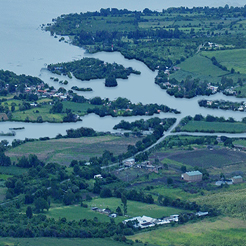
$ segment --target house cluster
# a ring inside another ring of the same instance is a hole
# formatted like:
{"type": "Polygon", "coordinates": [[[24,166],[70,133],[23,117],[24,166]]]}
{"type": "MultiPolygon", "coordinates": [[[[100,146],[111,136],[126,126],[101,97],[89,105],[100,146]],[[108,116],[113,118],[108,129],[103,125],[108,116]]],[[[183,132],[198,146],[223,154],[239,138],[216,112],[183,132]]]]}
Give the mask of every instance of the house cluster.
{"type": "Polygon", "coordinates": [[[43,88],[43,85],[39,85],[37,86],[33,86],[27,87],[26,85],[25,89],[25,93],[31,93],[37,95],[39,97],[45,98],[56,97],[61,99],[62,100],[66,100],[68,95],[67,93],[63,93],[59,92],[58,91],[54,89],[55,90],[47,90],[43,88]]]}
{"type": "Polygon", "coordinates": [[[138,164],[135,163],[135,159],[134,158],[128,159],[123,162],[124,167],[127,168],[133,168],[131,167],[145,169],[151,172],[156,172],[157,174],[159,170],[163,168],[162,167],[161,165],[158,166],[152,165],[150,161],[145,161],[138,164]]]}
{"type": "Polygon", "coordinates": [[[150,217],[146,216],[142,216],[134,217],[130,219],[125,220],[124,219],[123,224],[127,224],[128,222],[132,222],[134,227],[137,228],[142,228],[140,229],[151,227],[155,227],[153,226],[159,225],[168,224],[172,222],[178,222],[178,219],[179,215],[171,215],[171,216],[161,219],[157,219],[150,217]]]}
{"type": "Polygon", "coordinates": [[[209,42],[207,42],[202,45],[204,46],[202,47],[211,49],[214,48],[219,48],[219,45],[215,43],[209,42]]]}
{"type": "Polygon", "coordinates": [[[207,89],[210,89],[212,91],[212,95],[213,94],[217,93],[218,89],[218,86],[212,86],[209,82],[207,89]]]}
{"type": "Polygon", "coordinates": [[[226,88],[223,92],[223,94],[228,95],[229,95],[233,96],[237,94],[237,92],[231,88],[227,89],[226,88]]]}
{"type": "Polygon", "coordinates": [[[229,185],[241,183],[243,182],[243,180],[242,176],[238,175],[236,176],[235,176],[230,179],[223,179],[216,182],[215,185],[218,186],[225,185],[225,184],[229,185]]]}
{"type": "MultiPolygon", "coordinates": [[[[151,217],[145,216],[140,216],[129,219],[123,221],[123,224],[127,224],[129,222],[133,223],[133,225],[135,228],[139,228],[144,229],[144,228],[153,227],[157,225],[160,225],[169,224],[173,222],[178,222],[179,220],[179,215],[169,215],[171,216],[160,219],[156,219],[151,217]]],[[[194,215],[198,217],[204,216],[208,215],[208,212],[203,212],[199,211],[199,212],[187,214],[190,215],[194,215]]]]}

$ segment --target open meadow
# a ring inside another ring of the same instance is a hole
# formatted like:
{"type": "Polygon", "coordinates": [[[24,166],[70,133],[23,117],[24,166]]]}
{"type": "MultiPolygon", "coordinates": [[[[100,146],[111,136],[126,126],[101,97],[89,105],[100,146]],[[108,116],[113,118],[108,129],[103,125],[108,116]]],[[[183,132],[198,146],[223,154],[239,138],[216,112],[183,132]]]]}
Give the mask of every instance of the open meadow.
{"type": "Polygon", "coordinates": [[[202,51],[201,54],[202,56],[210,58],[215,57],[218,62],[222,65],[227,67],[228,70],[231,70],[233,67],[235,70],[235,72],[239,72],[243,74],[245,74],[246,72],[245,55],[246,57],[246,49],[231,49],[227,50],[209,51],[202,51]]]}
{"type": "MultiPolygon", "coordinates": [[[[88,206],[88,208],[81,207],[80,205],[61,206],[56,204],[52,205],[48,212],[45,212],[45,215],[52,218],[57,219],[65,217],[69,220],[91,219],[93,220],[96,216],[99,221],[105,222],[109,222],[110,218],[106,215],[90,209],[97,206],[100,209],[104,209],[109,208],[110,210],[115,212],[118,206],[123,210],[123,205],[120,198],[93,198],[93,200],[89,202],[85,202],[88,206]]],[[[115,218],[116,224],[128,218],[139,216],[149,216],[153,218],[158,218],[167,217],[173,214],[178,214],[186,211],[181,209],[176,208],[163,206],[159,206],[155,204],[148,204],[140,202],[127,200],[127,216],[119,216],[115,218]]]]}
{"type": "Polygon", "coordinates": [[[192,120],[182,127],[181,128],[180,130],[186,132],[217,132],[224,133],[222,132],[229,133],[241,133],[246,132],[246,124],[238,122],[214,122],[200,121],[196,121],[192,120]]]}
{"type": "Polygon", "coordinates": [[[132,240],[140,240],[145,243],[152,243],[158,245],[167,246],[171,245],[178,246],[183,246],[187,245],[192,246],[212,246],[210,245],[219,246],[223,245],[226,246],[235,246],[233,245],[241,246],[245,245],[246,237],[246,226],[243,220],[238,219],[229,217],[221,217],[216,219],[212,218],[206,219],[193,223],[189,223],[185,225],[181,226],[167,227],[168,228],[163,227],[158,229],[139,233],[128,237],[132,240]]]}

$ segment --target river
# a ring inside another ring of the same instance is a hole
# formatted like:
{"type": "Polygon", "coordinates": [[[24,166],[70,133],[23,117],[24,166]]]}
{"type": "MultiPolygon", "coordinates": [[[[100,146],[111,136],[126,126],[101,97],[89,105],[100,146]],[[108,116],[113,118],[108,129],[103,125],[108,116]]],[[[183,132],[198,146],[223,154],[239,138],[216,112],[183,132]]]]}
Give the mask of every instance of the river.
{"type": "MultiPolygon", "coordinates": [[[[186,6],[191,7],[194,5],[193,1],[183,1],[175,0],[171,2],[173,3],[154,0],[134,1],[109,0],[101,1],[92,0],[88,1],[78,0],[65,0],[61,1],[55,0],[41,0],[37,1],[29,0],[1,0],[0,15],[0,28],[1,32],[0,47],[1,54],[0,59],[0,69],[9,70],[19,74],[26,74],[39,77],[47,83],[56,87],[60,86],[49,78],[53,75],[45,69],[45,64],[70,61],[84,57],[93,57],[98,58],[107,62],[116,62],[127,67],[131,66],[135,69],[141,71],[141,75],[131,75],[128,80],[118,80],[118,86],[115,88],[106,88],[101,80],[86,82],[79,81],[74,78],[70,80],[66,78],[70,83],[64,88],[69,89],[74,85],[81,87],[91,87],[94,92],[81,92],[80,94],[88,98],[97,96],[110,98],[111,100],[120,96],[128,98],[133,102],[152,103],[164,104],[181,111],[181,115],[167,114],[160,114],[159,117],[175,117],[179,120],[186,115],[194,115],[200,113],[204,115],[210,114],[218,116],[230,117],[239,120],[246,115],[240,112],[223,111],[200,108],[197,101],[204,97],[198,97],[191,99],[178,99],[171,97],[163,90],[154,84],[154,79],[157,73],[150,70],[141,62],[134,60],[127,60],[119,52],[111,53],[101,52],[93,55],[87,54],[83,49],[68,44],[64,42],[59,42],[47,32],[41,31],[41,25],[51,22],[52,19],[63,14],[74,12],[82,12],[100,10],[100,8],[112,7],[142,10],[147,7],[151,9],[160,11],[164,8],[175,6],[186,6]]],[[[0,140],[6,139],[11,142],[14,138],[21,139],[27,138],[54,137],[59,133],[65,134],[67,129],[71,128],[86,127],[92,127],[98,131],[112,131],[113,126],[123,119],[122,117],[117,118],[107,117],[101,118],[92,114],[84,117],[82,122],[61,124],[45,123],[39,124],[35,123],[3,122],[0,123],[0,131],[6,132],[9,128],[25,126],[25,130],[16,131],[16,137],[0,137],[0,140]]],[[[195,6],[223,6],[226,4],[237,6],[243,6],[244,2],[241,0],[233,2],[223,1],[208,1],[197,0],[195,6]]],[[[235,101],[242,101],[242,99],[228,98],[221,94],[217,94],[209,97],[211,99],[221,99],[235,101]]],[[[145,118],[146,119],[151,117],[129,117],[125,120],[133,121],[137,119],[145,118]]],[[[64,80],[64,76],[59,77],[64,80]]]]}

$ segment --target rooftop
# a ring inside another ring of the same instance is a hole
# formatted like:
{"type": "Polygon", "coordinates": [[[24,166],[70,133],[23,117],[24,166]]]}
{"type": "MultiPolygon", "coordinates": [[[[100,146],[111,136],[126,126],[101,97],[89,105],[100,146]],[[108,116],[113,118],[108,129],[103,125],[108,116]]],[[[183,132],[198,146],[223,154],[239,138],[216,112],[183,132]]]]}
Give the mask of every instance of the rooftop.
{"type": "Polygon", "coordinates": [[[202,175],[203,174],[199,171],[189,171],[191,172],[186,172],[187,175],[192,176],[198,175],[202,175]]]}

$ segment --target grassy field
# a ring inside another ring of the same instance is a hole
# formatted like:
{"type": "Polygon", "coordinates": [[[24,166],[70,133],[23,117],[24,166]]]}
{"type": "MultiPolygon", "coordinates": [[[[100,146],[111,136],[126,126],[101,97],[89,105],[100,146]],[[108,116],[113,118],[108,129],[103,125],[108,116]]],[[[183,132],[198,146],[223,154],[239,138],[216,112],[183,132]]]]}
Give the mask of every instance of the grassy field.
{"type": "Polygon", "coordinates": [[[178,65],[181,69],[170,76],[170,78],[174,77],[175,78],[179,81],[183,80],[188,76],[190,75],[194,78],[199,78],[202,80],[206,80],[209,82],[217,83],[222,79],[218,76],[221,76],[227,74],[228,72],[222,70],[216,66],[212,64],[211,60],[199,54],[195,55],[185,60],[185,61],[178,65]]]}
{"type": "Polygon", "coordinates": [[[85,115],[87,113],[87,109],[89,108],[93,108],[96,107],[88,103],[77,103],[69,101],[63,101],[63,103],[62,101],[64,112],[66,108],[69,109],[73,110],[71,111],[81,116],[85,115]]]}
{"type": "MultiPolygon", "coordinates": [[[[97,207],[103,209],[108,208],[115,212],[118,205],[123,211],[123,207],[121,199],[116,198],[95,198],[90,202],[85,202],[88,206],[88,208],[84,208],[79,205],[61,206],[56,204],[52,204],[52,205],[48,212],[44,213],[49,217],[57,219],[65,217],[69,220],[92,219],[97,217],[99,221],[104,222],[109,222],[110,218],[107,215],[91,210],[92,207],[97,207]]],[[[143,216],[143,215],[148,216],[155,218],[167,217],[172,214],[178,214],[184,211],[184,210],[171,207],[166,207],[160,206],[153,204],[149,204],[133,201],[127,200],[127,217],[123,216],[120,216],[115,219],[116,223],[120,222],[130,217],[143,216]]]]}
{"type": "Polygon", "coordinates": [[[218,209],[224,214],[229,214],[236,217],[240,218],[244,220],[246,219],[246,191],[245,184],[243,183],[241,184],[233,185],[221,190],[216,191],[218,192],[209,193],[203,196],[198,197],[191,200],[198,202],[196,203],[200,204],[204,204],[206,201],[206,204],[210,205],[218,209]]]}
{"type": "Polygon", "coordinates": [[[234,68],[236,72],[241,72],[239,73],[245,74],[246,72],[246,62],[245,64],[246,49],[231,49],[233,50],[229,50],[209,51],[202,51],[201,54],[210,58],[211,58],[214,56],[218,62],[222,65],[227,67],[228,70],[231,70],[231,68],[234,68]]]}
{"type": "MultiPolygon", "coordinates": [[[[68,238],[0,238],[0,246],[14,246],[18,245],[19,246],[28,246],[32,245],[39,246],[48,246],[46,245],[53,246],[58,246],[56,245],[63,246],[82,246],[80,245],[87,246],[123,246],[127,244],[119,242],[118,242],[111,239],[103,239],[99,238],[99,239],[95,238],[91,239],[68,238]]],[[[142,243],[137,245],[142,246],[142,243]]]]}
{"type": "Polygon", "coordinates": [[[54,122],[61,122],[63,121],[63,117],[67,114],[63,113],[59,113],[53,114],[49,113],[50,109],[51,109],[51,105],[44,105],[44,106],[37,108],[32,108],[28,110],[22,111],[16,111],[12,113],[13,117],[12,116],[12,120],[17,121],[28,121],[26,120],[34,122],[37,121],[37,117],[41,116],[43,121],[54,122]]]}
{"type": "Polygon", "coordinates": [[[241,133],[246,132],[246,124],[238,122],[232,122],[234,123],[226,122],[211,122],[201,121],[197,121],[191,120],[193,121],[189,121],[186,125],[181,128],[181,131],[190,132],[208,132],[235,133],[241,133]]]}
{"type": "Polygon", "coordinates": [[[129,237],[130,239],[135,240],[137,239],[142,241],[164,246],[174,245],[177,246],[212,246],[210,245],[217,246],[233,246],[235,245],[240,246],[245,245],[246,239],[246,225],[244,221],[238,219],[226,217],[223,217],[219,219],[205,219],[201,221],[194,223],[189,223],[185,225],[171,228],[170,227],[157,229],[152,231],[140,233],[129,237]]]}
{"type": "Polygon", "coordinates": [[[84,208],[79,205],[72,205],[70,206],[51,206],[51,207],[48,212],[45,212],[45,215],[57,219],[64,217],[66,217],[67,220],[73,220],[88,219],[92,219],[95,217],[97,217],[99,221],[104,222],[109,222],[110,220],[108,216],[98,213],[97,213],[89,208],[84,208]]]}
{"type": "MultiPolygon", "coordinates": [[[[21,168],[16,166],[10,165],[12,166],[0,166],[0,171],[1,175],[5,175],[3,174],[10,175],[20,175],[27,172],[29,170],[25,168],[21,168]]],[[[8,176],[4,176],[2,177],[6,177],[8,176]]]]}
{"type": "Polygon", "coordinates": [[[7,152],[6,154],[11,157],[12,160],[15,160],[23,155],[36,154],[40,160],[47,162],[57,162],[63,165],[70,165],[71,160],[75,159],[80,160],[88,160],[94,156],[99,156],[103,154],[104,150],[107,150],[111,152],[115,155],[126,152],[128,144],[135,144],[140,138],[128,137],[130,138],[122,137],[118,137],[107,135],[108,136],[93,137],[89,137],[66,139],[55,139],[46,141],[42,141],[28,142],[22,145],[12,149],[7,152]]]}
{"type": "MultiPolygon", "coordinates": [[[[170,207],[164,207],[153,204],[149,204],[133,201],[128,200],[127,203],[127,215],[130,217],[141,216],[146,215],[144,216],[149,216],[155,218],[160,218],[164,216],[168,216],[172,214],[180,214],[178,213],[185,211],[183,210],[170,207]]],[[[97,199],[93,199],[88,205],[92,207],[96,206],[96,207],[100,208],[104,208],[108,207],[113,210],[115,211],[115,210],[119,205],[122,209],[121,204],[121,199],[113,198],[99,198],[97,199]]]]}

